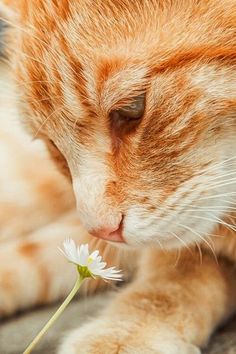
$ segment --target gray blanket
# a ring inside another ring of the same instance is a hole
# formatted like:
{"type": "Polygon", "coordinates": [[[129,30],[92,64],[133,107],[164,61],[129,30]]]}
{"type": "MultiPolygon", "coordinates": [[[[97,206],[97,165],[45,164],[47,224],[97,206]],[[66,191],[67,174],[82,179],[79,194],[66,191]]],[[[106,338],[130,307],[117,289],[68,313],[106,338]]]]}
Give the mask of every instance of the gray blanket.
{"type": "MultiPolygon", "coordinates": [[[[3,54],[3,46],[4,48],[3,43],[4,40],[3,37],[5,25],[3,22],[3,21],[0,20],[0,56],[4,55],[3,54]]],[[[0,15],[1,17],[1,12],[0,15]]]]}
{"type": "MultiPolygon", "coordinates": [[[[74,301],[66,310],[62,316],[43,340],[34,352],[34,354],[55,354],[58,346],[61,340],[70,329],[78,327],[97,316],[102,309],[111,299],[113,295],[112,293],[104,293],[88,298],[74,301]]],[[[27,345],[35,335],[42,327],[58,306],[59,305],[38,309],[18,316],[8,320],[0,325],[0,354],[21,354],[27,345]]],[[[225,327],[219,330],[212,338],[208,347],[204,352],[204,354],[236,354],[236,318],[228,323],[225,327]]]]}

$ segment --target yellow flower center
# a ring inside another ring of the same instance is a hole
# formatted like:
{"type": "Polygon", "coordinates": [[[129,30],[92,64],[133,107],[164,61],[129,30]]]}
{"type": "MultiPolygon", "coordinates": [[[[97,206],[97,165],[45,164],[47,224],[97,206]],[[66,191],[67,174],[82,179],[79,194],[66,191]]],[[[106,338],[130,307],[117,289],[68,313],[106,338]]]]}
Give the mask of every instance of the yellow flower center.
{"type": "Polygon", "coordinates": [[[88,260],[88,264],[91,264],[92,263],[94,259],[91,257],[89,257],[88,260]]]}
{"type": "Polygon", "coordinates": [[[83,266],[79,265],[78,264],[77,269],[79,273],[82,278],[88,278],[92,277],[95,278],[95,277],[89,270],[87,266],[83,266]]]}

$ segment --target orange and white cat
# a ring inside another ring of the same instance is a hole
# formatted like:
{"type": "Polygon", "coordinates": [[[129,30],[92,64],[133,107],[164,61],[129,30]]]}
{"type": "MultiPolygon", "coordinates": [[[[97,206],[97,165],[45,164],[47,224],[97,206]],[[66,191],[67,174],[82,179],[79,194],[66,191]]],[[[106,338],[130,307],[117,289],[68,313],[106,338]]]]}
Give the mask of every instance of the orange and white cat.
{"type": "Polygon", "coordinates": [[[54,173],[51,183],[40,189],[40,179],[47,171],[47,162],[36,163],[23,175],[30,187],[35,179],[34,188],[39,199],[43,189],[45,201],[54,200],[58,208],[56,212],[49,215],[44,202],[34,207],[45,215],[42,224],[31,230],[26,237],[5,243],[0,249],[3,284],[0,291],[0,305],[2,314],[8,305],[8,313],[27,306],[53,300],[63,295],[70,288],[72,275],[59,280],[64,264],[54,248],[67,234],[83,242],[88,239],[105,252],[108,262],[125,264],[137,270],[133,281],[121,291],[100,318],[73,332],[61,346],[59,353],[80,354],[185,354],[199,353],[215,328],[236,310],[236,234],[235,230],[236,182],[236,0],[76,0],[20,0],[3,2],[2,8],[9,19],[9,55],[19,89],[20,116],[31,135],[44,140],[53,159],[73,186],[77,211],[73,211],[73,196],[60,186],[66,181],[54,173]],[[25,273],[34,287],[26,290],[25,273]],[[92,239],[89,233],[97,237],[92,239]]]}

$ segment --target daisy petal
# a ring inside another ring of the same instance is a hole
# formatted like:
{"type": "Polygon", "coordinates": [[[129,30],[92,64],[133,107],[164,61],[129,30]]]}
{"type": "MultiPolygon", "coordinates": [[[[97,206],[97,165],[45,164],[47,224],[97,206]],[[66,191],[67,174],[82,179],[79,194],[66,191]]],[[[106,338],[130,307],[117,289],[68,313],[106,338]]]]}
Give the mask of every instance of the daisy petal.
{"type": "Polygon", "coordinates": [[[99,253],[99,251],[97,250],[93,252],[92,253],[90,256],[90,258],[95,259],[98,257],[99,253]]]}
{"type": "Polygon", "coordinates": [[[58,248],[68,260],[78,266],[78,270],[81,276],[86,277],[99,277],[105,280],[111,280],[122,281],[122,275],[120,270],[118,270],[114,267],[105,268],[107,264],[103,262],[102,258],[99,254],[98,249],[89,254],[89,248],[88,244],[82,244],[77,247],[75,243],[72,239],[66,239],[63,243],[63,249],[58,248]]]}
{"type": "Polygon", "coordinates": [[[71,239],[67,239],[63,242],[64,250],[65,251],[62,251],[66,256],[68,260],[72,262],[77,264],[78,258],[76,248],[75,242],[71,239]]]}
{"type": "Polygon", "coordinates": [[[86,266],[87,264],[87,257],[88,259],[87,248],[86,250],[85,245],[81,244],[83,245],[77,247],[78,259],[78,264],[82,266],[86,266]]]}

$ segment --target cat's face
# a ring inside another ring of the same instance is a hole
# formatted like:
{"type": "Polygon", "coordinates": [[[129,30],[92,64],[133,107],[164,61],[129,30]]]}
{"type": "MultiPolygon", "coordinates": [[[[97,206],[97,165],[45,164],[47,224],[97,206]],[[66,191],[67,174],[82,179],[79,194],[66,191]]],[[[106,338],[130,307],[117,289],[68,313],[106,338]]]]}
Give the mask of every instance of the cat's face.
{"type": "Polygon", "coordinates": [[[28,15],[24,12],[26,21],[30,21],[25,31],[18,31],[19,53],[15,56],[18,79],[24,81],[23,97],[26,123],[33,135],[45,139],[56,160],[71,176],[76,197],[79,216],[87,229],[95,235],[114,241],[123,241],[131,245],[157,244],[166,247],[176,247],[199,241],[213,231],[213,227],[227,213],[235,186],[231,179],[235,177],[234,150],[236,146],[235,113],[236,109],[235,40],[229,26],[231,17],[233,25],[233,1],[229,1],[228,10],[220,9],[220,2],[202,1],[187,1],[182,7],[171,5],[163,6],[156,1],[83,1],[83,5],[66,1],[57,8],[57,0],[47,7],[42,1],[36,0],[28,15]],[[228,26],[223,34],[226,17],[228,26]],[[221,19],[217,15],[221,10],[221,19]]]}

